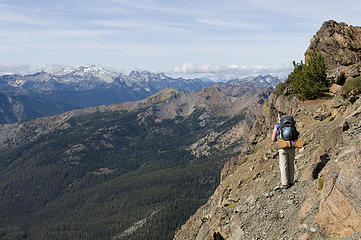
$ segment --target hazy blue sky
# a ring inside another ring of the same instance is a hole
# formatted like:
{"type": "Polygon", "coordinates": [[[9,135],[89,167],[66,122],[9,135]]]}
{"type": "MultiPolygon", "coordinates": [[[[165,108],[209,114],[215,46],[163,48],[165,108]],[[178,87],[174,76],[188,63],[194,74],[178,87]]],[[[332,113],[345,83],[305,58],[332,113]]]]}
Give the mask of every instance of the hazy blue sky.
{"type": "Polygon", "coordinates": [[[108,68],[122,70],[139,69],[190,74],[199,73],[250,73],[256,70],[262,72],[272,71],[277,72],[287,71],[293,60],[301,60],[310,40],[324,21],[331,19],[345,22],[350,25],[361,26],[361,1],[347,0],[328,1],[308,0],[298,1],[282,0],[278,1],[260,0],[226,0],[222,1],[210,0],[167,0],[6,0],[0,0],[0,64],[62,64],[76,66],[90,64],[95,64],[108,68]]]}

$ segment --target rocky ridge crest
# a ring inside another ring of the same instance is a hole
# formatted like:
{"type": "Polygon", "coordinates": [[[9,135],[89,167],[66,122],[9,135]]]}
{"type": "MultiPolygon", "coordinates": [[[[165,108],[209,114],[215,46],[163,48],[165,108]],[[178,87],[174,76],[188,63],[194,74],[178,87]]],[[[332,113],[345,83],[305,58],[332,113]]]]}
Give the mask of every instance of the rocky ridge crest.
{"type": "Polygon", "coordinates": [[[354,26],[341,22],[341,23],[331,20],[323,23],[323,24],[319,30],[312,38],[309,46],[305,54],[305,59],[307,63],[307,56],[309,52],[316,51],[320,52],[324,56],[326,67],[329,69],[328,74],[329,78],[336,81],[336,83],[341,83],[347,79],[360,76],[361,70],[361,27],[354,26]]]}

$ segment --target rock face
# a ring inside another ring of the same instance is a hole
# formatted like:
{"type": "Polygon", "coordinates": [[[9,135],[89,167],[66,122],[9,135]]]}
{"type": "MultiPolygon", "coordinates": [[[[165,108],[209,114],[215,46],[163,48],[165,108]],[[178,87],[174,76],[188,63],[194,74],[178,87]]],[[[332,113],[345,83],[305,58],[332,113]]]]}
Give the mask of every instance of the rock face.
{"type": "Polygon", "coordinates": [[[361,168],[361,153],[359,148],[349,160],[347,163],[331,164],[322,171],[323,176],[325,180],[323,189],[321,193],[321,200],[319,212],[316,217],[317,222],[324,227],[329,236],[341,236],[343,237],[352,234],[352,233],[361,229],[361,168]]]}
{"type": "Polygon", "coordinates": [[[310,44],[305,54],[307,63],[307,56],[310,51],[319,51],[324,57],[326,66],[330,69],[328,76],[332,78],[341,78],[340,81],[344,78],[355,77],[360,75],[361,59],[361,27],[350,26],[344,23],[338,23],[332,20],[323,23],[319,31],[313,37],[310,42],[310,44]]]}

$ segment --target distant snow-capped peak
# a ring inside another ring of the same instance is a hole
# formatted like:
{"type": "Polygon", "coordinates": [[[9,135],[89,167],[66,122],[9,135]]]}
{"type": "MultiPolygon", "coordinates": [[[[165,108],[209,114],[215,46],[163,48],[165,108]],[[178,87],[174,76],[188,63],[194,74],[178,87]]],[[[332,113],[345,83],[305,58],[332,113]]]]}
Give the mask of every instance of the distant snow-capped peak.
{"type": "Polygon", "coordinates": [[[87,65],[85,66],[81,66],[70,74],[74,76],[91,77],[95,77],[103,81],[109,83],[111,83],[115,80],[113,79],[119,75],[116,73],[105,70],[102,68],[96,65],[87,65]]]}
{"type": "Polygon", "coordinates": [[[89,73],[100,73],[107,72],[104,69],[96,65],[87,65],[85,66],[80,66],[77,70],[78,72],[89,73]]]}

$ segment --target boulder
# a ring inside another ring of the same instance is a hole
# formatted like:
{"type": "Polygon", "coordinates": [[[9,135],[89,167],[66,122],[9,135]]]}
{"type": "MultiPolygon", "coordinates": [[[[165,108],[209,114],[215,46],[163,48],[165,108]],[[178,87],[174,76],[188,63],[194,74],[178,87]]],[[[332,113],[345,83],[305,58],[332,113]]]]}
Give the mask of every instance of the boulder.
{"type": "Polygon", "coordinates": [[[343,127],[343,131],[347,131],[350,127],[348,122],[346,120],[343,124],[342,129],[343,127]]]}
{"type": "Polygon", "coordinates": [[[361,149],[356,152],[350,160],[344,163],[335,163],[327,165],[325,169],[322,172],[324,179],[324,187],[321,193],[321,199],[319,211],[315,219],[325,230],[328,235],[332,237],[343,237],[361,230],[361,149]]]}
{"type": "Polygon", "coordinates": [[[322,121],[326,119],[327,117],[327,112],[326,114],[322,113],[318,113],[314,118],[316,120],[322,121]]]}
{"type": "Polygon", "coordinates": [[[342,86],[341,86],[337,84],[332,84],[330,88],[330,92],[334,94],[340,94],[341,92],[342,86]]]}

